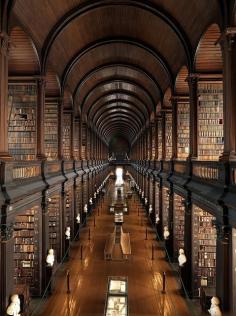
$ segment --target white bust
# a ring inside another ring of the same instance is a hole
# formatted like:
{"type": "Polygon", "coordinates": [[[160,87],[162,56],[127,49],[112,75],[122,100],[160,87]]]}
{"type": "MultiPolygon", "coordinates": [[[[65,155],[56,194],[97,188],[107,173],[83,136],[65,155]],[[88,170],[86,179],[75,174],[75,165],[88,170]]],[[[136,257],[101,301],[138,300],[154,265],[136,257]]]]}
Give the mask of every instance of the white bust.
{"type": "Polygon", "coordinates": [[[88,207],[86,203],[84,206],[84,213],[87,213],[88,211],[88,207]]]}
{"type": "Polygon", "coordinates": [[[54,264],[55,257],[54,256],[54,251],[51,247],[51,249],[49,249],[47,257],[46,256],[46,261],[47,265],[52,267],[54,264]]]}
{"type": "Polygon", "coordinates": [[[66,227],[65,235],[67,240],[71,239],[70,238],[70,227],[68,227],[70,226],[66,227]]]}
{"type": "Polygon", "coordinates": [[[93,203],[92,198],[90,198],[89,201],[90,205],[94,204],[93,203]]]}
{"type": "Polygon", "coordinates": [[[97,193],[95,191],[94,195],[94,199],[96,199],[96,197],[97,193]]]}
{"type": "Polygon", "coordinates": [[[20,316],[20,300],[18,295],[16,294],[15,294],[11,296],[11,302],[8,307],[6,313],[8,314],[6,315],[16,316],[20,316]]]}
{"type": "Polygon", "coordinates": [[[146,197],[145,199],[145,205],[149,204],[148,203],[148,199],[146,197]]]}
{"type": "Polygon", "coordinates": [[[144,191],[142,191],[142,198],[144,198],[144,191]]]}
{"type": "Polygon", "coordinates": [[[76,217],[76,220],[77,224],[80,224],[80,213],[78,213],[76,217]]]}
{"type": "Polygon", "coordinates": [[[170,234],[169,230],[167,226],[164,226],[164,230],[163,235],[165,240],[167,240],[169,238],[170,234]]]}
{"type": "Polygon", "coordinates": [[[211,302],[211,306],[209,310],[208,311],[211,316],[222,316],[222,314],[219,306],[220,302],[218,298],[216,297],[212,297],[211,302]]]}
{"type": "Polygon", "coordinates": [[[184,249],[180,248],[179,250],[179,254],[178,258],[179,266],[182,267],[183,267],[187,260],[186,255],[185,257],[184,249]]]}
{"type": "Polygon", "coordinates": [[[156,219],[156,224],[158,224],[160,220],[159,214],[157,212],[156,216],[155,221],[156,219]]]}
{"type": "Polygon", "coordinates": [[[149,206],[149,215],[152,213],[153,209],[151,203],[149,206]]]}

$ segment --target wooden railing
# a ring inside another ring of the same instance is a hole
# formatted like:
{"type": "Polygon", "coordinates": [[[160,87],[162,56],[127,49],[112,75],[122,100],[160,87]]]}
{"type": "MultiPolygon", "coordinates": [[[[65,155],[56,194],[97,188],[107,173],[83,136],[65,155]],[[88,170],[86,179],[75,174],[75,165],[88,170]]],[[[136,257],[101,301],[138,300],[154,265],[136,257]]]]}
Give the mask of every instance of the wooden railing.
{"type": "Polygon", "coordinates": [[[48,174],[52,174],[56,173],[54,174],[61,172],[62,168],[61,164],[63,163],[60,161],[48,161],[46,162],[45,163],[45,172],[48,174]]]}
{"type": "Polygon", "coordinates": [[[174,173],[178,175],[187,175],[187,166],[188,166],[186,161],[174,161],[174,173]]]}
{"type": "Polygon", "coordinates": [[[219,180],[219,162],[213,162],[197,161],[193,161],[192,164],[192,173],[193,177],[198,178],[205,181],[209,181],[209,180],[214,182],[219,180]]]}
{"type": "Polygon", "coordinates": [[[41,176],[41,162],[39,161],[29,161],[27,162],[13,162],[12,171],[12,179],[13,181],[17,180],[21,180],[33,178],[41,176]]]}

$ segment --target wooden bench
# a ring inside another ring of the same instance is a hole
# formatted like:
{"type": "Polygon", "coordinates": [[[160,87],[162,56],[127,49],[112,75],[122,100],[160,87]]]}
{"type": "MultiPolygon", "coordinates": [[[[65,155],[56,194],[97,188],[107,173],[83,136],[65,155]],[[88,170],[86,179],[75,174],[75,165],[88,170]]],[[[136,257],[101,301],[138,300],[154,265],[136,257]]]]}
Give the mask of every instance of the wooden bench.
{"type": "Polygon", "coordinates": [[[115,243],[115,234],[113,233],[111,234],[110,234],[106,241],[104,252],[104,259],[107,260],[112,260],[112,254],[115,243]]]}
{"type": "Polygon", "coordinates": [[[123,233],[123,232],[122,230],[121,237],[121,247],[124,260],[125,259],[129,259],[129,258],[131,255],[131,249],[130,238],[130,234],[128,233],[123,233]]]}

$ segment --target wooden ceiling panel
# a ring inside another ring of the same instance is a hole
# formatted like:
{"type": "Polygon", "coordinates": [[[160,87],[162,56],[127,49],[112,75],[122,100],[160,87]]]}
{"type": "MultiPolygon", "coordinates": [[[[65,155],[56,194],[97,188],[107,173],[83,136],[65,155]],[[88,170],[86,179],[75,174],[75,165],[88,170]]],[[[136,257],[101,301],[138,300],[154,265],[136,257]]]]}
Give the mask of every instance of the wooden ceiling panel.
{"type": "Polygon", "coordinates": [[[176,73],[183,62],[186,61],[183,46],[173,30],[159,18],[153,14],[145,10],[126,5],[111,5],[92,10],[73,20],[60,34],[56,39],[51,50],[49,57],[51,61],[60,60],[59,73],[61,73],[71,58],[83,48],[101,39],[125,37],[134,39],[151,47],[165,57],[174,73],[176,73]]]}
{"type": "Polygon", "coordinates": [[[216,43],[220,36],[220,32],[219,28],[216,24],[212,24],[204,34],[201,39],[198,46],[196,53],[195,60],[195,68],[197,72],[217,72],[217,71],[221,72],[223,67],[222,58],[222,56],[220,44],[216,44],[216,43]]]}
{"type": "Polygon", "coordinates": [[[78,87],[78,96],[77,101],[81,104],[86,94],[99,84],[105,81],[118,80],[131,81],[138,84],[138,85],[143,86],[149,91],[153,98],[156,102],[160,98],[160,94],[158,90],[158,87],[154,81],[146,74],[142,72],[137,69],[126,66],[127,67],[121,66],[110,66],[108,67],[104,67],[92,72],[86,79],[86,80],[81,83],[80,87],[78,87]]]}
{"type": "Polygon", "coordinates": [[[191,42],[194,49],[197,47],[200,36],[211,22],[212,21],[219,21],[219,24],[222,20],[221,13],[221,9],[218,0],[209,0],[211,1],[203,0],[166,0],[148,0],[152,3],[163,9],[176,19],[181,26],[187,34],[191,42]]]}
{"type": "Polygon", "coordinates": [[[33,37],[35,41],[41,49],[43,43],[51,29],[64,14],[73,8],[77,7],[78,5],[87,1],[87,0],[39,0],[16,0],[14,7],[14,12],[23,25],[28,26],[33,37]]]}
{"type": "Polygon", "coordinates": [[[103,96],[113,93],[115,95],[120,92],[122,93],[139,97],[143,104],[144,104],[149,108],[150,112],[154,106],[152,99],[150,96],[143,88],[130,83],[125,82],[121,82],[117,81],[119,82],[113,82],[102,85],[93,90],[84,100],[84,104],[81,104],[81,108],[83,115],[86,115],[90,107],[98,100],[103,96]]]}
{"type": "Polygon", "coordinates": [[[148,118],[150,114],[150,109],[145,106],[137,97],[130,95],[118,93],[114,94],[109,94],[106,96],[99,98],[98,102],[93,103],[88,111],[87,116],[88,114],[88,119],[92,119],[95,113],[104,106],[108,106],[108,105],[116,103],[129,104],[133,107],[135,107],[141,112],[142,112],[145,118],[148,118]]]}
{"type": "Polygon", "coordinates": [[[80,59],[78,64],[74,67],[68,79],[68,84],[71,88],[72,91],[75,91],[77,85],[89,72],[97,67],[105,65],[110,65],[120,63],[128,64],[132,66],[139,67],[145,71],[146,73],[150,73],[153,77],[155,81],[159,83],[163,91],[167,88],[169,84],[169,80],[165,71],[155,57],[143,49],[144,48],[136,47],[132,44],[118,43],[111,43],[109,44],[103,45],[97,48],[95,48],[85,55],[80,59]]]}
{"type": "Polygon", "coordinates": [[[39,74],[40,67],[37,52],[29,36],[19,27],[12,28],[10,35],[10,40],[9,63],[9,75],[19,75],[21,74],[26,75],[35,75],[39,74]]]}
{"type": "Polygon", "coordinates": [[[60,95],[60,83],[58,78],[55,72],[51,69],[49,69],[46,74],[46,90],[45,92],[46,96],[51,97],[59,97],[60,95]]]}
{"type": "Polygon", "coordinates": [[[187,80],[188,74],[188,70],[186,66],[183,66],[179,72],[176,78],[175,87],[175,93],[178,95],[189,95],[189,88],[187,80]]]}

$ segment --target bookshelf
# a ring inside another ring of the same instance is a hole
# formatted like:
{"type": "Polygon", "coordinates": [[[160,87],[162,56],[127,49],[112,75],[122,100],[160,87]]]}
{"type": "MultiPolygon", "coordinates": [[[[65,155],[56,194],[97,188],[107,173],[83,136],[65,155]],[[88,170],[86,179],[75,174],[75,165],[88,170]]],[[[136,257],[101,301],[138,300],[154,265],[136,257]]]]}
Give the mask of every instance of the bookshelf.
{"type": "Polygon", "coordinates": [[[193,205],[192,219],[193,235],[192,242],[192,246],[193,274],[194,278],[193,282],[194,296],[199,296],[199,292],[200,287],[204,286],[211,287],[215,287],[216,271],[216,230],[213,226],[211,221],[216,219],[209,213],[197,206],[193,205]]]}
{"type": "Polygon", "coordinates": [[[156,130],[155,125],[153,125],[151,126],[152,134],[151,132],[152,137],[151,142],[151,160],[155,160],[156,154],[156,130]]]}
{"type": "Polygon", "coordinates": [[[74,146],[73,151],[74,159],[78,161],[79,159],[80,161],[80,153],[79,148],[80,144],[79,137],[80,136],[79,129],[79,122],[77,121],[75,121],[74,130],[74,146]]]}
{"type": "Polygon", "coordinates": [[[81,134],[82,132],[81,139],[82,143],[81,150],[81,156],[82,160],[85,160],[86,158],[86,149],[87,129],[86,124],[83,123],[82,125],[81,134]]]}
{"type": "Polygon", "coordinates": [[[163,158],[162,155],[162,118],[160,117],[159,116],[157,124],[158,128],[158,160],[161,160],[163,158]]]}
{"type": "Polygon", "coordinates": [[[163,229],[164,231],[164,226],[170,227],[169,226],[169,189],[167,187],[163,187],[162,190],[162,219],[163,229]]]}
{"type": "Polygon", "coordinates": [[[60,236],[61,238],[60,229],[60,225],[61,227],[60,220],[60,204],[61,206],[60,194],[56,194],[54,195],[48,199],[48,211],[49,231],[49,248],[53,248],[55,253],[55,257],[56,257],[59,263],[60,260],[60,255],[61,251],[60,246],[60,236]]]}
{"type": "Polygon", "coordinates": [[[185,159],[189,156],[190,136],[190,107],[189,102],[183,102],[179,101],[177,104],[177,132],[178,130],[177,137],[177,155],[178,159],[183,160],[187,160],[185,159]]]}
{"type": "Polygon", "coordinates": [[[71,158],[71,139],[72,135],[71,124],[71,113],[64,113],[63,116],[63,155],[66,160],[70,160],[71,158]]]}
{"type": "Polygon", "coordinates": [[[40,210],[39,206],[35,206],[16,216],[14,226],[14,231],[13,235],[14,239],[14,281],[15,285],[24,284],[29,285],[31,292],[35,293],[39,287],[40,280],[39,265],[39,249],[40,245],[39,238],[39,231],[40,225],[39,220],[40,210]]]}
{"type": "Polygon", "coordinates": [[[174,210],[173,222],[174,226],[173,227],[173,234],[174,240],[173,238],[174,248],[174,254],[175,258],[177,258],[179,249],[182,248],[184,249],[184,231],[185,213],[184,198],[178,194],[174,193],[174,197],[173,212],[174,210]]]}
{"type": "Polygon", "coordinates": [[[155,180],[155,214],[159,214],[160,210],[160,195],[159,182],[158,184],[155,180]]]}
{"type": "Polygon", "coordinates": [[[165,119],[165,133],[166,155],[166,160],[170,160],[172,157],[172,113],[166,112],[165,119]]]}
{"type": "Polygon", "coordinates": [[[58,154],[58,106],[57,102],[45,102],[45,124],[44,122],[45,130],[45,154],[47,158],[47,160],[57,160],[58,154]]]}
{"type": "Polygon", "coordinates": [[[220,155],[223,151],[224,142],[223,125],[223,86],[222,82],[203,82],[199,81],[198,84],[198,150],[198,160],[218,160],[220,155]]]}
{"type": "Polygon", "coordinates": [[[70,187],[68,187],[65,192],[65,227],[69,227],[68,226],[72,229],[74,225],[73,212],[73,193],[72,186],[70,187]]]}
{"type": "Polygon", "coordinates": [[[9,83],[8,90],[9,97],[8,98],[8,132],[9,152],[15,160],[36,160],[36,124],[37,88],[34,83],[26,83],[22,84],[18,83],[9,83]]]}

